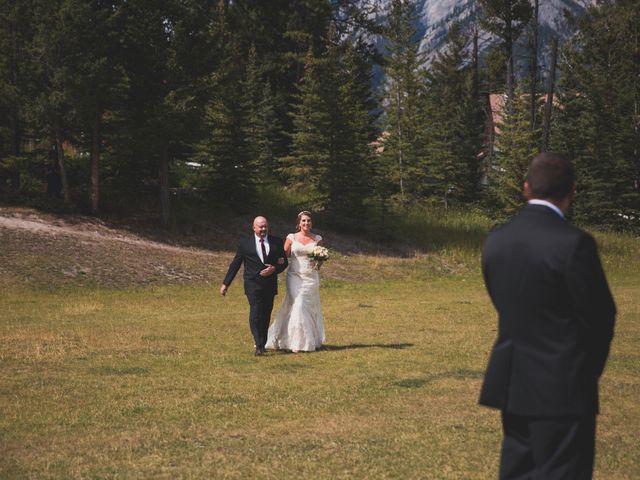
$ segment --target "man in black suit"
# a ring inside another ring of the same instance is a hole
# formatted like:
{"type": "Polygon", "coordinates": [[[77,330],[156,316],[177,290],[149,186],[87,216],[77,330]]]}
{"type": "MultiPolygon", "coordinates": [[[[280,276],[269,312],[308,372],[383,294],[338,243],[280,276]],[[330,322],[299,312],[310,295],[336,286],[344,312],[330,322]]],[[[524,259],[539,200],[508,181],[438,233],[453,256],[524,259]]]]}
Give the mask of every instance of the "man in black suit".
{"type": "Polygon", "coordinates": [[[486,286],[499,317],[498,336],[491,353],[480,397],[480,404],[501,409],[504,436],[501,454],[500,479],[590,479],[593,471],[596,415],[598,411],[598,381],[606,362],[613,333],[616,310],[599,258],[595,241],[589,234],[567,223],[564,218],[575,193],[575,174],[570,162],[556,154],[543,153],[532,159],[523,191],[528,204],[508,223],[492,232],[486,239],[483,253],[482,266],[486,286]]]}
{"type": "Polygon", "coordinates": [[[240,240],[236,254],[231,263],[220,289],[220,295],[225,296],[229,287],[240,267],[244,262],[244,290],[250,305],[249,323],[255,343],[255,356],[262,356],[265,352],[265,347],[274,298],[277,293],[277,275],[286,269],[288,262],[284,249],[283,242],[280,238],[268,235],[268,223],[266,218],[259,216],[254,219],[253,226],[254,234],[240,240]]]}

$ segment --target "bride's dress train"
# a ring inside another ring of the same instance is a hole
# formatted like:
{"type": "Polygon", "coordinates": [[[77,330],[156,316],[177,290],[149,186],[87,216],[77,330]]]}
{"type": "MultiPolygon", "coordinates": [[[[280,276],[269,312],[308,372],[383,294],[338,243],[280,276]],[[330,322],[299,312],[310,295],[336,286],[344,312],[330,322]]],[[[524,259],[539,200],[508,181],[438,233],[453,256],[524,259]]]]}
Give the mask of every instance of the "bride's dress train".
{"type": "Polygon", "coordinates": [[[325,340],[323,316],[320,301],[320,290],[319,271],[313,268],[313,263],[309,260],[308,255],[323,237],[316,235],[315,240],[306,245],[296,240],[294,234],[288,234],[287,239],[291,240],[291,256],[286,276],[286,293],[282,304],[276,313],[274,323],[269,327],[266,348],[271,349],[285,349],[295,351],[313,351],[322,346],[325,340]]]}

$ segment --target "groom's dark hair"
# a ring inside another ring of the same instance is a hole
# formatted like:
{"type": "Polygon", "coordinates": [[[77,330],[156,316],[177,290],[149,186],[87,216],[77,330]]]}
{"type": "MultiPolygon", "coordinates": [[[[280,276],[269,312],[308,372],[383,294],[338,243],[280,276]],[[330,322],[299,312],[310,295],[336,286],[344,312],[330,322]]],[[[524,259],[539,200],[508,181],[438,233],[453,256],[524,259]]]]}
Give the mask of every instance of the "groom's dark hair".
{"type": "Polygon", "coordinates": [[[575,172],[573,167],[567,159],[557,153],[547,152],[543,152],[535,157],[530,163],[527,176],[527,181],[533,198],[559,200],[567,196],[572,189],[575,183],[575,172]]]}

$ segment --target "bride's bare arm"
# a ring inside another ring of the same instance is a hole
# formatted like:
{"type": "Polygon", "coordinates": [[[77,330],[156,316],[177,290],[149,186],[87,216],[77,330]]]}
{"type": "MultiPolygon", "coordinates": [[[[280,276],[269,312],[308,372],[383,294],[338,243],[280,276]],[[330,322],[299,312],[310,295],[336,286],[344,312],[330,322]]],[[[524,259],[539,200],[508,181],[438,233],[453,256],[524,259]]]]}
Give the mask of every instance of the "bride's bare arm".
{"type": "Polygon", "coordinates": [[[292,242],[288,237],[285,241],[284,245],[284,249],[287,256],[291,256],[291,248],[292,242]]]}

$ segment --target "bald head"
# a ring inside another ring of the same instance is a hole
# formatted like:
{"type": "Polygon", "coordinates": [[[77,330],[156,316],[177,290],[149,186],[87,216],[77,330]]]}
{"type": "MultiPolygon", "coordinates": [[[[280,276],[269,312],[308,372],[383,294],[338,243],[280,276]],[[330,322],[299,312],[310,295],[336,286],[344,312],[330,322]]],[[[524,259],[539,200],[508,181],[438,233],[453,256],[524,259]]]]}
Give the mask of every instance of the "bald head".
{"type": "Polygon", "coordinates": [[[257,216],[253,222],[253,231],[258,237],[263,238],[268,234],[268,222],[266,218],[262,216],[257,216]]]}

